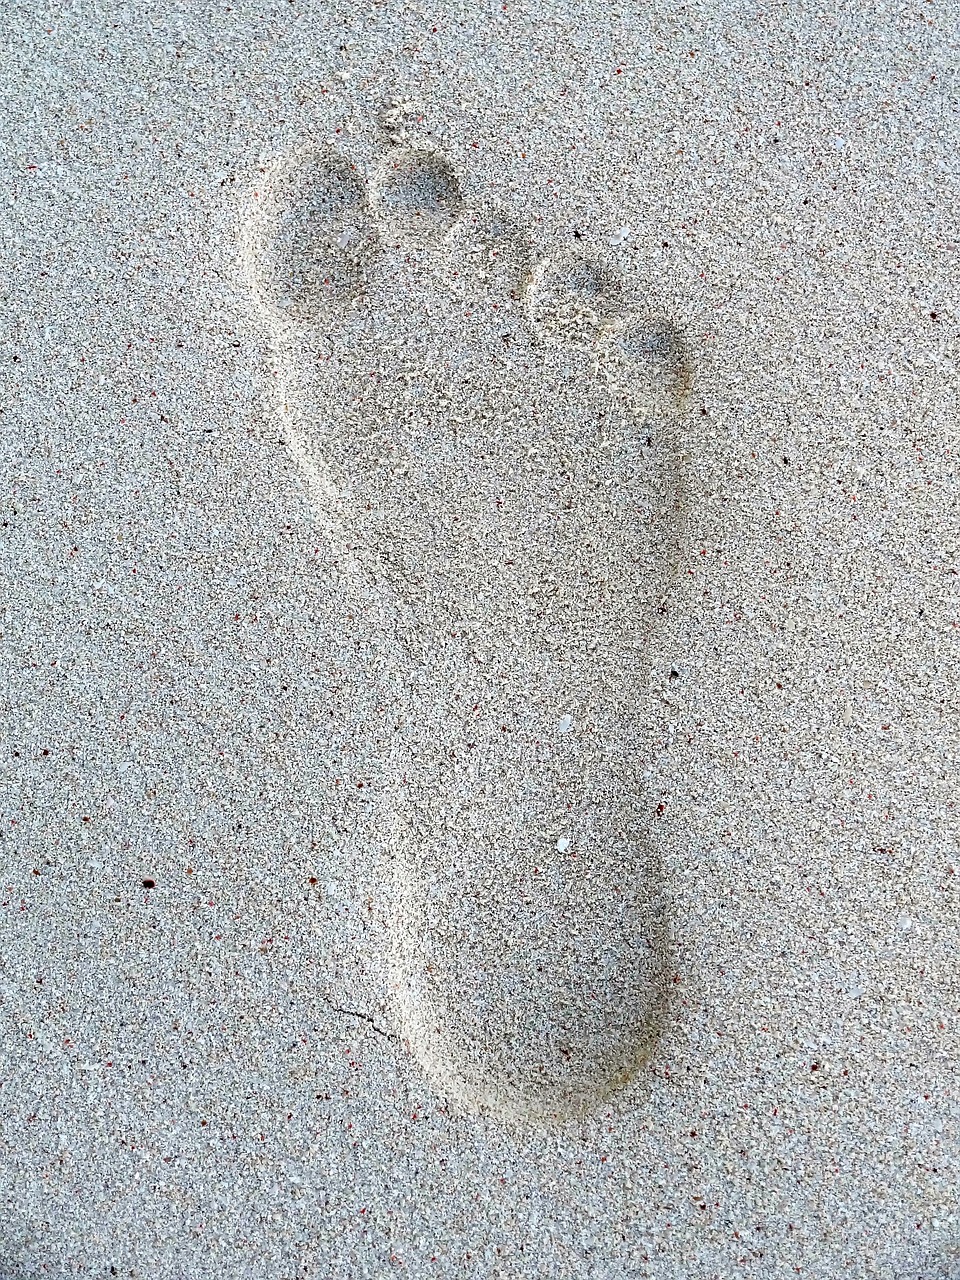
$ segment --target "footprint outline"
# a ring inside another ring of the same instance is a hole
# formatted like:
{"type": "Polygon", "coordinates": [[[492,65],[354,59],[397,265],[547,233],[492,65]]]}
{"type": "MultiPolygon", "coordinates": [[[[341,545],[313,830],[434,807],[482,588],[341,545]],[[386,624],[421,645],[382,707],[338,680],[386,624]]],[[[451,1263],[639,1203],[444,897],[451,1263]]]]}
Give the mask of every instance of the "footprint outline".
{"type": "MultiPolygon", "coordinates": [[[[535,262],[526,243],[516,256],[525,263],[519,308],[530,331],[544,347],[585,346],[592,354],[595,372],[603,371],[611,395],[629,402],[629,389],[615,373],[625,365],[613,348],[628,336],[632,324],[641,327],[652,371],[649,380],[669,387],[657,408],[661,415],[681,419],[691,384],[690,363],[683,338],[670,321],[660,316],[660,339],[650,338],[651,317],[617,283],[613,270],[584,254],[569,252],[535,262]],[[566,301],[556,301],[563,276],[587,282],[566,301]]],[[[292,321],[257,290],[258,268],[256,256],[264,244],[263,228],[240,231],[244,266],[271,327],[282,366],[284,341],[293,330],[322,329],[337,313],[356,308],[366,293],[368,271],[394,238],[398,246],[433,256],[479,210],[467,204],[452,166],[437,151],[412,147],[387,153],[362,185],[363,195],[349,205],[350,210],[363,211],[370,224],[357,232],[368,256],[360,272],[345,271],[345,287],[331,291],[309,321],[303,322],[310,309],[299,308],[292,321]],[[384,207],[383,188],[399,170],[404,180],[393,204],[403,204],[403,187],[414,190],[423,207],[412,213],[390,209],[388,216],[377,217],[384,207]],[[431,168],[419,187],[409,177],[418,160],[431,168]]],[[[617,1092],[650,1059],[664,1020],[668,994],[666,976],[669,930],[661,888],[658,989],[652,995],[644,1034],[638,1035],[629,1059],[614,1065],[591,1091],[541,1098],[525,1096],[523,1088],[505,1092],[482,1082],[451,1071],[440,1028],[424,1026],[423,1008],[403,997],[403,983],[394,983],[395,999],[408,1044],[431,1080],[470,1107],[512,1119],[541,1120],[584,1113],[617,1092]]],[[[306,156],[340,176],[351,163],[330,148],[308,145],[281,159],[273,172],[282,175],[306,156]]],[[[397,862],[396,909],[419,892],[417,883],[403,885],[404,861],[397,862]]],[[[511,217],[490,204],[479,208],[480,219],[511,227],[511,217]]],[[[286,435],[293,451],[317,479],[315,462],[297,443],[292,425],[286,435]]],[[[323,487],[331,509],[337,508],[337,482],[329,474],[323,487]]],[[[679,478],[675,485],[676,520],[682,525],[683,485],[679,478]]]]}

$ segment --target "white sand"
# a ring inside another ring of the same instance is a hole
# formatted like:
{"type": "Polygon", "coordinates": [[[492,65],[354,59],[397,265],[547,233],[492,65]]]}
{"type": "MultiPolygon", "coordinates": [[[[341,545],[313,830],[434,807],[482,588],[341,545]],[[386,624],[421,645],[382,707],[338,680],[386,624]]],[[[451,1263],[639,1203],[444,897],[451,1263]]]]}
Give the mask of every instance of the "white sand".
{"type": "Polygon", "coordinates": [[[0,898],[0,1277],[586,1277],[867,1276],[940,1280],[960,1274],[958,848],[956,822],[958,583],[956,13],[941,5],[771,15],[736,7],[629,15],[563,5],[464,13],[278,7],[6,10],[0,23],[6,169],[2,375],[4,754],[0,898]],[[377,241],[315,330],[281,329],[250,288],[254,197],[308,144],[354,163],[377,241]],[[542,327],[549,316],[508,281],[572,253],[603,261],[622,317],[677,335],[689,395],[657,361],[633,373],[542,327]],[[426,236],[384,195],[386,166],[412,148],[446,157],[459,189],[447,225],[426,236]],[[429,504],[380,481],[385,438],[416,455],[429,504]],[[582,588],[589,543],[607,564],[604,607],[587,608],[582,588]],[[654,402],[655,442],[642,470],[628,426],[654,402]],[[451,711],[458,692],[489,704],[474,738],[451,711]],[[508,249],[490,264],[481,247],[494,209],[508,249]],[[500,748],[501,710],[526,737],[500,748]],[[542,448],[525,467],[524,439],[536,427],[542,448]],[[580,786],[568,831],[559,797],[580,786]],[[437,643],[455,605],[462,635],[437,643]],[[535,586],[557,604],[520,606],[535,586]]]}

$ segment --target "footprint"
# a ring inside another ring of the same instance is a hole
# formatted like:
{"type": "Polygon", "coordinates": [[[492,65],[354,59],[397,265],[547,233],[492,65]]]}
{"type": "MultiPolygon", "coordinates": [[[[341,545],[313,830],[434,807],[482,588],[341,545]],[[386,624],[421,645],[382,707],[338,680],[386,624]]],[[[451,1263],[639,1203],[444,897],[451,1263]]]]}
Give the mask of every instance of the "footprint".
{"type": "Polygon", "coordinates": [[[449,162],[431,151],[389,154],[365,187],[347,160],[302,152],[268,174],[243,230],[245,268],[274,336],[288,435],[335,527],[386,600],[410,665],[406,720],[399,728],[380,822],[396,868],[391,978],[400,1031],[435,1086],[468,1106],[505,1118],[544,1121],[583,1114],[633,1078],[653,1051],[664,1014],[669,954],[666,908],[657,852],[644,835],[638,776],[645,645],[676,563],[682,512],[678,438],[690,381],[679,331],[649,303],[629,296],[612,270],[587,256],[562,255],[533,267],[526,235],[494,209],[469,209],[449,162]]]}

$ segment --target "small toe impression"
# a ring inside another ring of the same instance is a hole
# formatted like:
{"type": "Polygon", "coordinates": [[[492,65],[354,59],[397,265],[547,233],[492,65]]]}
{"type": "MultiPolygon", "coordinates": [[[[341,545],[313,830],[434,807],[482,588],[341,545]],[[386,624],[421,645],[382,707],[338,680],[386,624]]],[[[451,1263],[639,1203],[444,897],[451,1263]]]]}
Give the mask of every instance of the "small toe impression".
{"type": "Polygon", "coordinates": [[[622,310],[622,287],[618,278],[597,259],[571,254],[539,264],[532,273],[526,296],[528,314],[533,327],[544,340],[556,344],[591,345],[602,327],[612,321],[622,310]]]}
{"type": "Polygon", "coordinates": [[[418,244],[428,243],[438,239],[450,230],[462,210],[463,199],[458,180],[449,162],[439,154],[429,151],[412,150],[388,155],[373,178],[373,198],[377,211],[389,230],[398,240],[418,244]]]}
{"type": "Polygon", "coordinates": [[[624,397],[634,410],[644,417],[669,415],[679,410],[689,389],[691,380],[686,348],[679,330],[663,316],[631,313],[614,321],[602,331],[598,345],[599,363],[614,394],[624,397]]]}
{"type": "Polygon", "coordinates": [[[367,264],[374,250],[376,239],[361,178],[346,160],[326,150],[311,148],[284,159],[275,167],[258,195],[245,238],[245,256],[256,294],[263,305],[282,321],[300,325],[313,324],[330,308],[345,305],[363,289],[367,264]]]}
{"type": "Polygon", "coordinates": [[[509,214],[495,206],[487,206],[474,211],[461,220],[451,248],[465,286],[479,288],[499,305],[519,301],[530,274],[532,263],[531,249],[525,232],[509,214]]]}

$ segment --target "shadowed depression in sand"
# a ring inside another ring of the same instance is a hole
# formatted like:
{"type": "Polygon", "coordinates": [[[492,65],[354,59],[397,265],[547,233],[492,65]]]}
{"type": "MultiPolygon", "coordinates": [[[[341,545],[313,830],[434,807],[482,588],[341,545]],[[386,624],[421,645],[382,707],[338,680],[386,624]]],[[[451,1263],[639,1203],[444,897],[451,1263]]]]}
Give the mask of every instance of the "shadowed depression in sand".
{"type": "Polygon", "coordinates": [[[524,230],[496,208],[467,199],[449,163],[431,150],[392,150],[366,178],[342,155],[307,146],[272,165],[244,211],[241,240],[244,265],[274,345],[286,441],[305,469],[332,533],[382,595],[384,613],[408,656],[416,716],[396,726],[379,827],[394,863],[391,984],[399,1031],[437,1088],[471,1106],[507,1118],[547,1119],[582,1113],[629,1080],[653,1052],[666,1000],[669,928],[657,853],[644,834],[639,735],[648,636],[669,589],[683,527],[682,422],[690,376],[682,337],[650,298],[628,294],[611,265],[572,249],[538,259],[524,230]]]}

